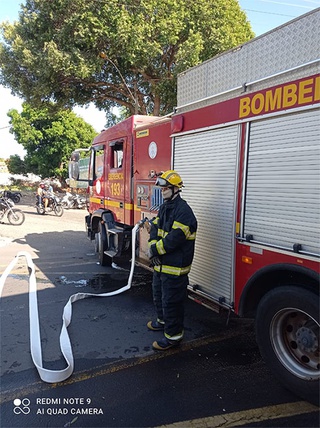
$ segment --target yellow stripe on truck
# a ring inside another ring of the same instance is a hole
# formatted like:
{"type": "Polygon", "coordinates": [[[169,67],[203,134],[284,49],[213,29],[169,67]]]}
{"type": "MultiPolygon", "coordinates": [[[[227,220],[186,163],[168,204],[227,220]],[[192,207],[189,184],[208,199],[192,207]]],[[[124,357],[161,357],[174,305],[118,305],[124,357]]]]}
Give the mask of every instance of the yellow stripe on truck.
{"type": "MultiPolygon", "coordinates": [[[[108,200],[105,199],[104,202],[104,206],[107,207],[111,207],[120,208],[120,201],[116,201],[108,200]]],[[[90,197],[90,201],[91,203],[95,203],[101,205],[101,202],[103,199],[104,198],[90,197]]],[[[133,204],[129,203],[125,203],[124,208],[128,210],[133,210],[134,208],[133,204]]]]}

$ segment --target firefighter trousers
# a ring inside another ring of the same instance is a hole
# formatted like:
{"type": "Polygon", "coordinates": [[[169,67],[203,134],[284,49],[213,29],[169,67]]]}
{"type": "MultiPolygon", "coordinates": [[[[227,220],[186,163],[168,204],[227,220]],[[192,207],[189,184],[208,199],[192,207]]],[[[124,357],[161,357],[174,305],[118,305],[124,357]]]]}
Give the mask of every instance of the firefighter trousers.
{"type": "Polygon", "coordinates": [[[158,319],[164,321],[164,333],[167,338],[173,340],[181,340],[183,336],[184,318],[184,306],[187,293],[188,275],[179,276],[169,275],[154,271],[152,287],[153,291],[153,301],[156,311],[158,319]]]}

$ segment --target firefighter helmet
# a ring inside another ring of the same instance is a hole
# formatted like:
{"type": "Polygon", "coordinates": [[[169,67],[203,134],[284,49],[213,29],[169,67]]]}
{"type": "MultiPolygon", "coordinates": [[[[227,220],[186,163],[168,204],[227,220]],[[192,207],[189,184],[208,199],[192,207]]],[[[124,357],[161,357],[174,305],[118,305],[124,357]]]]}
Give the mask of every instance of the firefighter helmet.
{"type": "Polygon", "coordinates": [[[176,171],[172,170],[168,170],[168,171],[163,172],[160,177],[157,178],[156,183],[157,186],[164,187],[174,186],[179,188],[183,187],[183,182],[180,176],[176,171]]]}

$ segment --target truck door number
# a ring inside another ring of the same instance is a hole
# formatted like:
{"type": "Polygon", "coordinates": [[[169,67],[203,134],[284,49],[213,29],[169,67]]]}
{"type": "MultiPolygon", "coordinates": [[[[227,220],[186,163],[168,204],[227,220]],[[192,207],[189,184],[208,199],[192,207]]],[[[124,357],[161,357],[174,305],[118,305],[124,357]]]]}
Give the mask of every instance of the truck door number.
{"type": "Polygon", "coordinates": [[[120,191],[120,183],[112,183],[111,186],[111,191],[112,195],[116,196],[120,196],[121,192],[120,191]]]}

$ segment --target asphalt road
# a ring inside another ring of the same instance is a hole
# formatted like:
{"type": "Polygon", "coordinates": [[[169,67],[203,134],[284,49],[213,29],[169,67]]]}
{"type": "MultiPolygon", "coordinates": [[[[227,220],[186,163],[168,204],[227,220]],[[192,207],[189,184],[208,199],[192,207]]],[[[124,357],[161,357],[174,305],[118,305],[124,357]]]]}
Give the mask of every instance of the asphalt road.
{"type": "MultiPolygon", "coordinates": [[[[154,427],[163,426],[180,428],[197,427],[319,427],[319,409],[303,401],[282,387],[272,375],[262,360],[255,341],[252,321],[231,317],[227,326],[226,318],[188,300],[186,304],[185,339],[179,348],[161,353],[152,350],[151,342],[162,334],[148,331],[145,323],[154,316],[151,292],[151,273],[136,267],[131,289],[117,296],[80,300],[73,304],[72,322],[68,328],[75,362],[74,372],[66,381],[57,383],[46,383],[41,380],[31,358],[29,340],[28,269],[22,256],[8,277],[3,292],[1,308],[1,428],[26,427],[154,427]]],[[[18,252],[28,252],[32,257],[36,270],[43,364],[49,370],[61,370],[66,366],[59,344],[63,308],[71,295],[79,293],[106,293],[120,288],[127,284],[130,266],[129,262],[123,259],[114,268],[104,268],[99,265],[92,245],[84,234],[84,210],[69,210],[60,219],[52,215],[39,216],[33,207],[19,204],[26,214],[26,222],[20,226],[0,225],[0,270],[1,274],[18,252]]]]}

